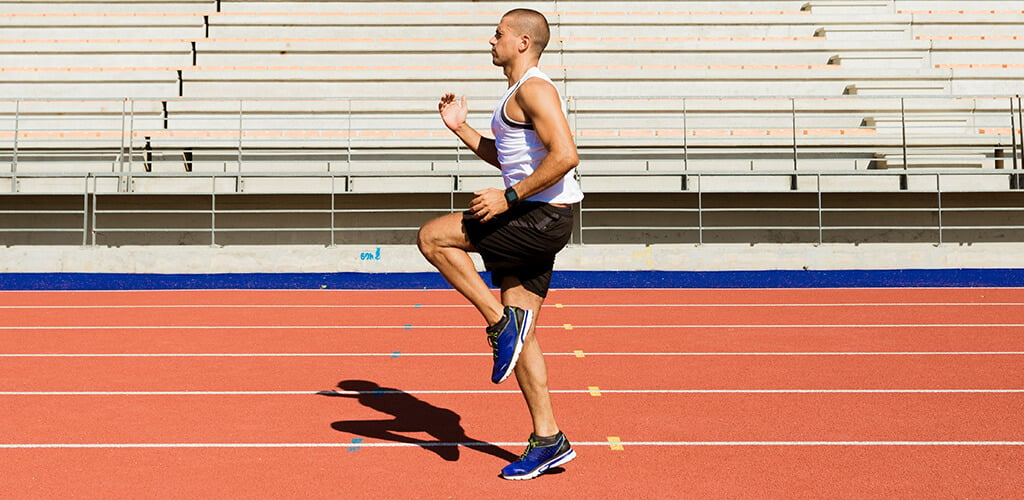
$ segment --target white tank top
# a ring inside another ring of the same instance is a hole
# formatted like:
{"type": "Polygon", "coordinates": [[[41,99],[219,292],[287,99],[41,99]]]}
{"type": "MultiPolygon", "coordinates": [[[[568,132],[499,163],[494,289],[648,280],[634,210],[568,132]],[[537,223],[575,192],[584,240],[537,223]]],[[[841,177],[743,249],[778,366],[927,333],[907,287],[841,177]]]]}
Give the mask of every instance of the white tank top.
{"type": "MultiPolygon", "coordinates": [[[[509,118],[505,111],[506,104],[511,97],[527,79],[534,77],[540,78],[554,85],[551,79],[536,67],[531,67],[517,83],[509,88],[494,111],[491,122],[491,129],[494,136],[498,159],[506,188],[516,184],[531,174],[546,156],[548,152],[538,137],[532,124],[517,122],[509,118]]],[[[575,178],[575,169],[572,169],[558,182],[545,190],[526,198],[526,200],[551,203],[570,204],[583,200],[583,194],[575,178]]],[[[566,109],[563,103],[563,114],[566,109]]]]}

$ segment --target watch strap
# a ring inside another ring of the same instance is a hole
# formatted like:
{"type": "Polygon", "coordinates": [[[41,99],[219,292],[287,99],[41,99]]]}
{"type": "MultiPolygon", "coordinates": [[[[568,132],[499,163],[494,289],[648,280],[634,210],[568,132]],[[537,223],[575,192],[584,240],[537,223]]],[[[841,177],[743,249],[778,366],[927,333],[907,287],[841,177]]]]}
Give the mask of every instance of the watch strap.
{"type": "Polygon", "coordinates": [[[505,191],[504,195],[508,206],[510,208],[516,205],[520,201],[517,193],[513,187],[508,187],[505,191]]]}

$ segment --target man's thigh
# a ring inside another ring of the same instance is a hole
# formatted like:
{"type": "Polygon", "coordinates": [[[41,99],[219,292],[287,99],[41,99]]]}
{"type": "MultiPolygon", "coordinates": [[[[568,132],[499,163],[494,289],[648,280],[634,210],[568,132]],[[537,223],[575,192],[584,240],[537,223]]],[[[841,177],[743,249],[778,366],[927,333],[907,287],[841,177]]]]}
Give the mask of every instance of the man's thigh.
{"type": "Polygon", "coordinates": [[[421,247],[425,244],[431,246],[451,248],[458,248],[468,252],[477,252],[466,233],[463,224],[463,214],[459,212],[435,218],[425,223],[420,229],[418,237],[421,247]]]}

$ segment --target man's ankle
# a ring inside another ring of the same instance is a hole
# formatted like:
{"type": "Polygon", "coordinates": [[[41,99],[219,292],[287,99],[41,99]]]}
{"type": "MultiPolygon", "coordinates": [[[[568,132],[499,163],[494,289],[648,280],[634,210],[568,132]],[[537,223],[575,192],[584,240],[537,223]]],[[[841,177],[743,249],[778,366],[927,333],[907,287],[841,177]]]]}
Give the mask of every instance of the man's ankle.
{"type": "Polygon", "coordinates": [[[510,319],[508,315],[503,308],[499,319],[493,322],[489,322],[489,325],[487,329],[488,332],[499,332],[503,330],[507,324],[510,319]]]}
{"type": "Polygon", "coordinates": [[[542,447],[551,446],[558,442],[561,432],[559,431],[549,436],[539,436],[535,433],[533,433],[533,438],[538,447],[542,447]]]}

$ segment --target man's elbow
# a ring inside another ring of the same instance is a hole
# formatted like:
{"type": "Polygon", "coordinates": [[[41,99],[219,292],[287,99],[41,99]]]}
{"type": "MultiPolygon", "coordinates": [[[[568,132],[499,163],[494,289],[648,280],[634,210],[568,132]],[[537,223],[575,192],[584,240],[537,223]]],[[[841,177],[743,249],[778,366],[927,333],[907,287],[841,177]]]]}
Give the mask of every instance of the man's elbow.
{"type": "Polygon", "coordinates": [[[574,149],[571,153],[569,163],[571,166],[571,168],[575,168],[578,166],[580,162],[578,154],[574,149]]]}
{"type": "Polygon", "coordinates": [[[579,158],[578,154],[575,150],[575,148],[571,148],[557,152],[557,156],[558,160],[557,163],[561,168],[563,170],[567,172],[572,169],[577,167],[579,164],[579,158]]]}

